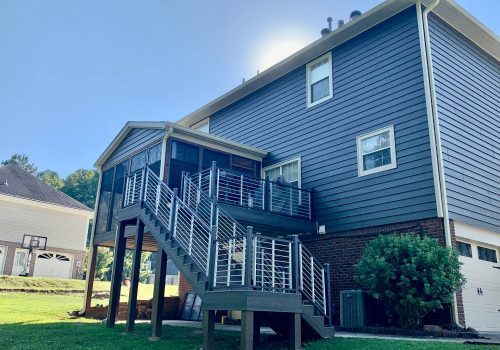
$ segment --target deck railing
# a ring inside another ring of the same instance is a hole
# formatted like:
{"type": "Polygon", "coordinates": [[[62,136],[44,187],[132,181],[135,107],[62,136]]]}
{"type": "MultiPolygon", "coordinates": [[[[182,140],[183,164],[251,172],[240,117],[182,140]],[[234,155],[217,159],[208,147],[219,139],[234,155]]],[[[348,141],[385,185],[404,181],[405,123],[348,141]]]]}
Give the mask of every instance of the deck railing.
{"type": "Polygon", "coordinates": [[[205,274],[210,282],[210,288],[215,289],[224,288],[237,289],[241,288],[276,293],[300,293],[314,305],[316,309],[331,320],[331,309],[329,303],[329,269],[327,265],[322,265],[305,247],[295,234],[292,240],[263,236],[258,233],[254,233],[251,227],[244,228],[227,212],[217,204],[217,182],[214,175],[218,174],[213,167],[208,179],[201,174],[191,177],[184,174],[183,178],[181,199],[177,195],[177,189],[172,190],[149,169],[145,169],[131,174],[126,177],[123,207],[144,203],[168,230],[171,239],[176,241],[190,256],[195,263],[205,274]],[[203,189],[203,185],[209,190],[207,194],[203,189]]]}
{"type": "Polygon", "coordinates": [[[212,182],[209,180],[213,177],[216,179],[212,186],[215,186],[214,192],[219,202],[273,213],[293,217],[312,220],[312,191],[306,190],[289,185],[266,179],[261,179],[242,174],[237,173],[233,171],[220,168],[209,168],[191,176],[193,184],[207,194],[211,190],[212,182]]]}

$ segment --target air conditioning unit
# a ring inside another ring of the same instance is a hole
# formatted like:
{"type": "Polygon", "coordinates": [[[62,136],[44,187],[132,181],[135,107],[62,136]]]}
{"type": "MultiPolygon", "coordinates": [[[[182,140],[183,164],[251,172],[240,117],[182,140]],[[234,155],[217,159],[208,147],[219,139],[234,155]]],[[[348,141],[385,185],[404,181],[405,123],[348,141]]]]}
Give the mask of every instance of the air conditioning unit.
{"type": "Polygon", "coordinates": [[[363,292],[360,290],[346,290],[340,292],[340,319],[342,327],[351,328],[358,328],[364,326],[364,313],[363,292]]]}

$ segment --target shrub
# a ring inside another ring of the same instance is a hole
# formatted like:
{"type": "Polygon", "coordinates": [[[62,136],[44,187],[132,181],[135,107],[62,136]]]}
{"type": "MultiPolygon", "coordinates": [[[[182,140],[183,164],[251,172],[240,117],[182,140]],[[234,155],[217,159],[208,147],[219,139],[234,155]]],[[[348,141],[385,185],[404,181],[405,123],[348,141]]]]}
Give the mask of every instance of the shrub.
{"type": "Polygon", "coordinates": [[[422,320],[429,312],[443,308],[443,304],[449,304],[453,302],[453,294],[463,286],[465,279],[460,272],[460,264],[457,252],[449,248],[440,246],[437,240],[428,237],[422,238],[414,234],[399,235],[388,235],[380,236],[368,243],[363,255],[355,267],[357,280],[366,286],[371,295],[387,304],[398,317],[400,326],[407,328],[416,328],[420,325],[422,320]]]}

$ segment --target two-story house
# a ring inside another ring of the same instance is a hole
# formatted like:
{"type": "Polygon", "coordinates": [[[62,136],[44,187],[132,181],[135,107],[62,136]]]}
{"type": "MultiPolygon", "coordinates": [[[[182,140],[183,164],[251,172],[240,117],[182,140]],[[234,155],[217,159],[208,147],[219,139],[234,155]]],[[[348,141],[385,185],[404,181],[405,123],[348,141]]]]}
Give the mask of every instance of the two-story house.
{"type": "MultiPolygon", "coordinates": [[[[101,178],[93,245],[118,246],[114,271],[120,275],[121,250],[127,246],[168,253],[192,285],[203,296],[206,343],[210,344],[210,330],[214,309],[242,309],[243,341],[260,312],[268,315],[280,311],[291,314],[290,328],[300,320],[322,336],[329,336],[329,324],[338,321],[339,291],[358,288],[353,267],[368,241],[380,234],[410,232],[436,237],[443,245],[458,248],[468,282],[448,311],[438,315],[443,323],[452,321],[486,331],[500,330],[500,173],[499,72],[500,43],[498,37],[452,0],[389,0],[323,36],[305,48],[176,122],[129,122],[96,162],[101,178]],[[236,284],[269,297],[260,305],[248,293],[236,295],[236,284]],[[325,330],[310,320],[307,307],[312,305],[316,315],[324,315],[325,330]],[[290,291],[302,296],[302,307],[294,307],[296,300],[280,299],[290,291]],[[246,234],[243,226],[252,226],[254,231],[246,234]]],[[[113,292],[107,325],[114,323],[113,292]]]]}
{"type": "Polygon", "coordinates": [[[0,274],[19,276],[51,277],[64,278],[82,278],[85,255],[85,250],[89,227],[89,221],[93,216],[92,210],[64,193],[48,185],[35,176],[27,172],[17,165],[0,166],[0,274]],[[36,247],[32,244],[30,249],[30,241],[37,242],[36,247]]]}

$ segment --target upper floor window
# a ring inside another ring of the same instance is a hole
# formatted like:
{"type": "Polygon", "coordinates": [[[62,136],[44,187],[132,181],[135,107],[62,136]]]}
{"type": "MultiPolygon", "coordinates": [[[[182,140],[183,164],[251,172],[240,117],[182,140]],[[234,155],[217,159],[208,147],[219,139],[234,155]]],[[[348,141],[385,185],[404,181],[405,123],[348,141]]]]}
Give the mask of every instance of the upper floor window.
{"type": "Polygon", "coordinates": [[[466,257],[472,257],[472,249],[471,244],[459,241],[457,241],[457,248],[460,255],[466,257]]]}
{"type": "Polygon", "coordinates": [[[332,57],[330,52],[311,62],[306,66],[307,76],[307,91],[308,107],[310,107],[320,103],[332,97],[333,96],[332,75],[332,57]]]}
{"type": "Polygon", "coordinates": [[[297,187],[301,187],[301,172],[300,157],[292,160],[267,167],[263,169],[264,176],[269,177],[269,180],[276,181],[279,177],[283,178],[285,182],[293,186],[297,187]]]}
{"type": "Polygon", "coordinates": [[[395,145],[393,125],[385,128],[357,137],[358,176],[363,176],[386,170],[395,168],[397,167],[395,145]]]}
{"type": "Polygon", "coordinates": [[[481,260],[490,262],[497,263],[497,259],[496,252],[495,250],[483,247],[478,246],[477,248],[478,250],[478,258],[481,260]]]}

